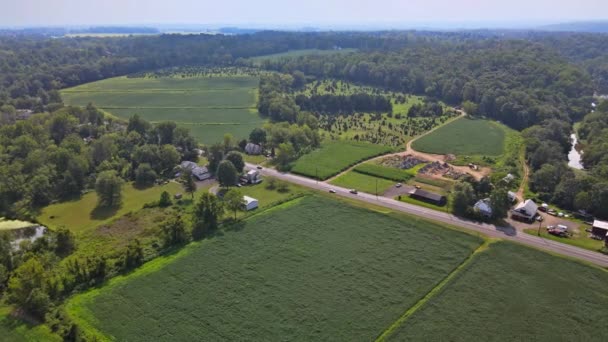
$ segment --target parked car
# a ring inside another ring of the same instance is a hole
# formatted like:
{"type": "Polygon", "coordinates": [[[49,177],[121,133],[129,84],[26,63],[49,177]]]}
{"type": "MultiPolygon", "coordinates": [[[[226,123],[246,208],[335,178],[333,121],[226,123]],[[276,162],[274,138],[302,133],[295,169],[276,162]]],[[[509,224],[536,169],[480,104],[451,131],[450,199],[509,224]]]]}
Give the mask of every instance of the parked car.
{"type": "Polygon", "coordinates": [[[539,214],[539,215],[536,216],[535,220],[539,222],[542,222],[544,220],[543,216],[539,214]]]}
{"type": "Polygon", "coordinates": [[[358,194],[358,191],[355,189],[351,189],[349,192],[352,194],[358,194]]]}
{"type": "Polygon", "coordinates": [[[553,216],[557,216],[557,212],[553,209],[549,209],[547,212],[548,214],[553,216]]]}
{"type": "Polygon", "coordinates": [[[547,232],[550,234],[562,237],[569,237],[568,227],[564,225],[558,225],[556,226],[548,226],[547,228],[547,232]]]}
{"type": "Polygon", "coordinates": [[[543,212],[547,212],[548,210],[548,204],[546,203],[542,203],[542,205],[537,209],[543,212]]]}
{"type": "Polygon", "coordinates": [[[417,189],[421,189],[421,186],[419,185],[415,185],[416,190],[417,189]]]}
{"type": "Polygon", "coordinates": [[[336,193],[336,190],[332,189],[329,189],[329,193],[333,193],[332,194],[336,193]]]}
{"type": "Polygon", "coordinates": [[[556,215],[559,217],[564,217],[564,213],[562,212],[560,212],[556,215]]]}
{"type": "Polygon", "coordinates": [[[397,183],[395,186],[398,188],[400,188],[402,185],[402,183],[397,183]]]}

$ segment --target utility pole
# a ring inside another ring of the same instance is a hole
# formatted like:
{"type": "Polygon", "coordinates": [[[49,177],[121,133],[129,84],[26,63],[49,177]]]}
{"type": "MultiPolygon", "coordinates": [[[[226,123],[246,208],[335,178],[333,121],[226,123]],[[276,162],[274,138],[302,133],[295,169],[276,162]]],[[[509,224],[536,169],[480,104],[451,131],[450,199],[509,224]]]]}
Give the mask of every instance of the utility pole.
{"type": "Polygon", "coordinates": [[[378,199],[378,178],[375,179],[376,183],[376,188],[375,192],[376,196],[376,199],[378,199]]]}
{"type": "Polygon", "coordinates": [[[317,185],[319,180],[318,171],[318,167],[316,167],[316,183],[317,185]]]}
{"type": "Polygon", "coordinates": [[[540,236],[541,227],[542,223],[542,221],[539,221],[539,225],[537,233],[538,236],[540,236]]]}

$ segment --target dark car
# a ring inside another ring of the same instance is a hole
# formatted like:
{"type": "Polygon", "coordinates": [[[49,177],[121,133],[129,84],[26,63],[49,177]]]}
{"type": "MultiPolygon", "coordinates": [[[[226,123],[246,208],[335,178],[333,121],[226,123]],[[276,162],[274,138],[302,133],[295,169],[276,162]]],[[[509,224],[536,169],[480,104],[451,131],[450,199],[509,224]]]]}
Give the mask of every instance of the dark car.
{"type": "Polygon", "coordinates": [[[351,189],[349,192],[352,194],[358,194],[358,191],[355,189],[351,189]]]}

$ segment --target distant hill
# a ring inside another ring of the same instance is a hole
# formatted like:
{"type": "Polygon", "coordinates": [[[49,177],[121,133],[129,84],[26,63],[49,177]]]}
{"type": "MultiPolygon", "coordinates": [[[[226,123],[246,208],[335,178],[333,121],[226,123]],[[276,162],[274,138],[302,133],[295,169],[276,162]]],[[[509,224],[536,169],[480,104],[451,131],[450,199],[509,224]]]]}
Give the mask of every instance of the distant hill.
{"type": "Polygon", "coordinates": [[[556,31],[579,32],[602,33],[608,33],[608,20],[604,21],[575,22],[564,23],[547,25],[539,27],[538,29],[546,31],[556,31]]]}

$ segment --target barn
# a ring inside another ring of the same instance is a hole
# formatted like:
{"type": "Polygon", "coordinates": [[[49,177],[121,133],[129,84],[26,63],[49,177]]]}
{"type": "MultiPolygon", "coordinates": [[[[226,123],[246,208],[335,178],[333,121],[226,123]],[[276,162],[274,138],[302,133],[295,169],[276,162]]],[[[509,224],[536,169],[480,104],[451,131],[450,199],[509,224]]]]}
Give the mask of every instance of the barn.
{"type": "Polygon", "coordinates": [[[410,197],[418,200],[437,205],[442,206],[446,204],[447,200],[445,196],[420,189],[415,188],[409,194],[410,197]]]}

